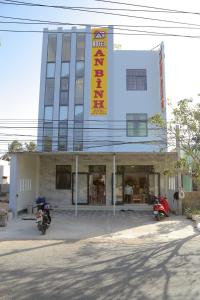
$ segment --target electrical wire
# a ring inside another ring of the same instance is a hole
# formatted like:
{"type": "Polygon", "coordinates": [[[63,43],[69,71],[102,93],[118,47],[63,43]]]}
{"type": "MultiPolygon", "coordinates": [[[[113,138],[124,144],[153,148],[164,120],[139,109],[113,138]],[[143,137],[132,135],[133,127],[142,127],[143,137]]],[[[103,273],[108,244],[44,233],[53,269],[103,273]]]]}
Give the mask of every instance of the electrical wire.
{"type": "MultiPolygon", "coordinates": [[[[177,13],[174,11],[156,10],[142,9],[138,9],[116,8],[100,7],[74,6],[68,6],[70,7],[62,6],[49,6],[48,4],[48,7],[55,8],[59,8],[66,9],[70,8],[71,9],[86,9],[90,10],[93,9],[97,10],[116,11],[135,12],[141,12],[166,13],[177,13]]],[[[23,6],[21,5],[34,6],[40,6],[40,4],[43,8],[43,4],[41,4],[37,3],[36,5],[33,3],[30,4],[30,3],[25,4],[25,2],[21,3],[16,2],[18,1],[3,0],[5,1],[0,1],[0,4],[12,5],[16,5],[23,6]]]]}
{"type": "MultiPolygon", "coordinates": [[[[143,5],[135,4],[124,2],[115,1],[105,0],[95,0],[93,1],[100,2],[109,3],[122,5],[129,6],[139,7],[146,8],[154,9],[158,10],[162,10],[164,12],[178,13],[187,14],[200,15],[200,13],[199,12],[195,12],[179,10],[174,9],[164,8],[152,6],[143,5]]],[[[9,0],[4,0],[7,1],[11,1],[9,0]]]]}
{"type": "MultiPolygon", "coordinates": [[[[159,32],[146,31],[142,30],[132,29],[128,29],[116,27],[114,29],[120,30],[123,31],[142,33],[142,35],[145,34],[159,36],[170,36],[179,37],[196,38],[200,38],[200,36],[183,35],[179,34],[174,34],[159,32]]],[[[5,22],[8,23],[22,24],[37,25],[42,23],[37,23],[16,22],[5,22]]],[[[116,32],[111,32],[107,34],[110,34],[115,35],[113,34],[122,35],[135,35],[137,34],[132,34],[116,32]]],[[[44,31],[33,30],[35,31],[24,31],[12,30],[12,32],[38,32],[42,33],[44,31]]],[[[88,34],[93,34],[90,32],[84,31],[83,33],[88,34]]],[[[10,33],[10,30],[0,30],[1,31],[9,31],[10,33]]],[[[75,32],[70,32],[73,33],[77,33],[75,32]]],[[[0,24],[2,23],[0,20],[0,24]]],[[[47,24],[45,23],[43,23],[43,24],[47,24]]],[[[3,23],[5,23],[4,21],[3,23]]],[[[200,28],[199,29],[200,31],[200,28]]]]}
{"type": "MultiPolygon", "coordinates": [[[[13,3],[13,5],[17,5],[19,4],[25,6],[39,7],[48,8],[61,9],[70,10],[87,12],[92,13],[109,15],[125,17],[149,20],[153,21],[166,22],[170,23],[186,25],[190,25],[195,26],[195,24],[191,23],[187,23],[170,20],[153,18],[148,17],[144,17],[133,15],[123,14],[119,14],[108,12],[102,12],[93,10],[86,7],[85,8],[81,8],[65,6],[47,5],[46,4],[34,3],[21,1],[3,0],[6,1],[13,3]]],[[[197,12],[196,14],[198,14],[197,12]]],[[[103,11],[103,8],[102,9],[103,11]]]]}
{"type": "MultiPolygon", "coordinates": [[[[28,18],[24,18],[8,16],[4,16],[0,15],[0,18],[7,19],[15,20],[28,21],[32,22],[36,25],[46,25],[44,24],[51,25],[60,25],[79,26],[89,26],[94,27],[98,26],[102,27],[109,26],[127,28],[137,28],[139,27],[144,28],[148,27],[149,28],[176,29],[200,30],[200,24],[195,24],[196,27],[192,27],[174,26],[169,26],[149,25],[134,25],[126,24],[128,25],[122,24],[115,24],[109,25],[109,24],[83,23],[77,23],[65,22],[61,22],[49,20],[45,20],[28,18]]],[[[4,21],[0,21],[3,25],[4,21]]],[[[32,23],[27,23],[23,22],[26,24],[32,24],[32,23]]]]}

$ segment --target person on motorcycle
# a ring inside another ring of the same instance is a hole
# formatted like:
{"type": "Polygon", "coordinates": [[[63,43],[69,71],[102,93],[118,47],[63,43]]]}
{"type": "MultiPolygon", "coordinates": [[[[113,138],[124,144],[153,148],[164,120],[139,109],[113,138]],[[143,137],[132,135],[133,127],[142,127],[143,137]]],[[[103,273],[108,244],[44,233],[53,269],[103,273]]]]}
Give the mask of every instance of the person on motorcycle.
{"type": "Polygon", "coordinates": [[[49,205],[46,201],[45,197],[38,197],[36,200],[37,208],[38,212],[40,208],[44,213],[44,210],[48,218],[49,222],[49,224],[51,223],[51,219],[49,205]]]}

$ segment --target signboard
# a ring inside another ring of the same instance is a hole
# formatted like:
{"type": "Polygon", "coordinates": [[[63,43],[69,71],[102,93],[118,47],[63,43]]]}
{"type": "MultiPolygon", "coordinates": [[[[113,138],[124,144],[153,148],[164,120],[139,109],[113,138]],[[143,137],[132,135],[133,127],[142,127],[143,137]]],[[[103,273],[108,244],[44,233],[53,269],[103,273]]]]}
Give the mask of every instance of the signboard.
{"type": "Polygon", "coordinates": [[[92,47],[91,54],[92,52],[91,63],[91,84],[90,105],[90,111],[91,115],[107,115],[107,61],[108,39],[108,28],[93,28],[91,36],[92,38],[92,47]]]}
{"type": "Polygon", "coordinates": [[[164,64],[163,58],[164,54],[163,53],[163,48],[161,44],[161,48],[159,54],[159,58],[160,74],[160,95],[161,107],[161,111],[164,112],[165,110],[165,105],[164,88],[164,68],[163,64],[164,64]]]}

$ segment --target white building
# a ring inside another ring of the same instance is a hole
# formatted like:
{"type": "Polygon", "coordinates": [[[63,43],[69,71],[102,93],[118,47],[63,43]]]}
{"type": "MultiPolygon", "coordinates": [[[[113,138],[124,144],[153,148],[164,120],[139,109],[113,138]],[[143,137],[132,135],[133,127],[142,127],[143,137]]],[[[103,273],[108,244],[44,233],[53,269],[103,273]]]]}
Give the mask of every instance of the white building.
{"type": "MultiPolygon", "coordinates": [[[[169,194],[168,179],[159,173],[161,169],[177,156],[173,153],[159,152],[163,146],[157,131],[149,125],[148,119],[159,112],[165,120],[166,118],[165,86],[164,75],[164,55],[163,44],[155,51],[113,51],[113,28],[92,28],[78,29],[74,27],[70,30],[63,30],[59,27],[57,31],[44,30],[43,39],[38,128],[38,151],[34,153],[19,153],[14,155],[12,159],[10,204],[15,212],[23,209],[33,202],[37,196],[45,196],[47,201],[60,208],[66,209],[75,204],[76,212],[79,204],[113,207],[117,204],[127,204],[125,193],[125,187],[127,183],[133,187],[133,193],[129,205],[139,205],[144,206],[149,202],[150,194],[169,194]]],[[[162,141],[166,141],[166,136],[162,136],[162,141]]]]}
{"type": "Polygon", "coordinates": [[[8,184],[10,181],[10,166],[8,161],[2,160],[0,158],[0,184],[8,184]]]}

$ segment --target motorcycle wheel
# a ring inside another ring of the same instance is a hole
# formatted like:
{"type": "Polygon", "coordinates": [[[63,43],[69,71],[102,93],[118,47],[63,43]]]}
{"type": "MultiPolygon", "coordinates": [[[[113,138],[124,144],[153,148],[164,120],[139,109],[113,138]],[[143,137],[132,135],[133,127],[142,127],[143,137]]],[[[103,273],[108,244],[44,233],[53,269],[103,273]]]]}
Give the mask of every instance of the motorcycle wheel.
{"type": "Polygon", "coordinates": [[[41,223],[39,222],[37,225],[39,231],[42,231],[42,227],[43,227],[41,223]]]}
{"type": "Polygon", "coordinates": [[[41,233],[42,231],[42,235],[45,235],[47,227],[46,229],[46,226],[42,226],[41,233]]]}
{"type": "Polygon", "coordinates": [[[161,219],[160,213],[158,213],[156,217],[155,217],[157,221],[160,221],[161,219]]]}

